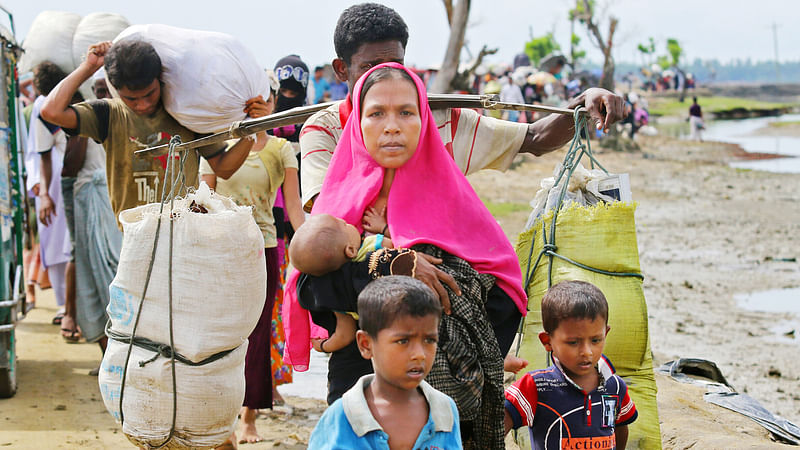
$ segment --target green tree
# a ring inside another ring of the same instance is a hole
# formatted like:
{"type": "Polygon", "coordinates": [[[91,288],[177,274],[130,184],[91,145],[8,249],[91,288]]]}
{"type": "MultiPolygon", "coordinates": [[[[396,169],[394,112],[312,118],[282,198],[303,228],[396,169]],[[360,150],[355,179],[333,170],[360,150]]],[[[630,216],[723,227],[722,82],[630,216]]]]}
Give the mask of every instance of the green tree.
{"type": "Polygon", "coordinates": [[[573,72],[577,72],[577,68],[578,64],[586,55],[586,51],[579,48],[581,38],[576,34],[572,32],[571,38],[570,65],[573,72]]]}
{"type": "Polygon", "coordinates": [[[656,63],[664,70],[668,69],[672,64],[668,56],[664,55],[661,55],[657,57],[656,63]]]}
{"type": "Polygon", "coordinates": [[[652,64],[652,58],[656,50],[655,45],[655,41],[653,37],[649,37],[649,41],[647,44],[643,44],[639,43],[637,47],[642,56],[643,65],[648,65],[652,64]]]}
{"type": "Polygon", "coordinates": [[[680,62],[680,58],[683,54],[683,50],[679,43],[676,39],[672,38],[668,38],[666,44],[668,53],[670,54],[671,60],[672,65],[678,66],[680,62]]]}
{"type": "Polygon", "coordinates": [[[542,58],[556,50],[560,50],[560,46],[554,39],[552,32],[550,32],[543,36],[533,39],[525,44],[525,52],[530,59],[532,66],[536,67],[542,58]]]}

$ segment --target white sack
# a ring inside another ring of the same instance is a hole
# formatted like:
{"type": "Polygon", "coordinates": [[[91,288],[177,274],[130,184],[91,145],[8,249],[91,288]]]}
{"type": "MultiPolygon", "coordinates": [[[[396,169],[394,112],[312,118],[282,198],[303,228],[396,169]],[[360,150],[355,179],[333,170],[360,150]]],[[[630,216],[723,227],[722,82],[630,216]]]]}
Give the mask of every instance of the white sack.
{"type": "MultiPolygon", "coordinates": [[[[165,448],[212,447],[222,444],[233,432],[237,416],[243,402],[245,390],[244,363],[247,346],[246,342],[223,358],[202,366],[189,366],[176,361],[177,403],[176,431],[173,438],[165,448]]],[[[173,400],[171,359],[160,356],[143,367],[139,367],[139,361],[147,361],[156,354],[134,345],[128,365],[123,403],[124,422],[123,431],[129,440],[142,447],[158,445],[168,436],[172,422],[173,400]]],[[[128,345],[109,338],[98,379],[101,393],[106,408],[119,423],[120,418],[119,407],[122,376],[128,345]]]]}
{"type": "Polygon", "coordinates": [[[80,15],[74,13],[58,11],[42,11],[34,20],[22,46],[25,51],[19,62],[19,73],[25,73],[32,70],[35,66],[44,61],[52,61],[68,74],[76,68],[73,59],[72,47],[74,34],[81,19],[80,15]]]}
{"type": "Polygon", "coordinates": [[[248,48],[232,36],[222,33],[184,29],[162,25],[133,25],[116,37],[115,42],[125,39],[140,39],[152,44],[162,61],[162,99],[167,112],[184,126],[198,133],[214,133],[228,129],[233,122],[243,120],[246,116],[243,110],[248,99],[261,95],[266,99],[269,94],[269,79],[248,48]]]}
{"type": "Polygon", "coordinates": [[[72,54],[74,67],[78,67],[81,63],[88,50],[89,46],[104,41],[112,41],[121,32],[131,25],[126,18],[118,14],[99,12],[88,14],[83,18],[77,26],[72,41],[72,54]]]}
{"type": "MultiPolygon", "coordinates": [[[[252,215],[251,208],[238,206],[226,197],[212,193],[207,214],[189,212],[189,204],[197,195],[193,193],[175,201],[173,257],[173,325],[175,350],[196,363],[216,353],[236,347],[245,341],[255,327],[265,303],[266,275],[263,236],[252,215]]],[[[107,309],[113,332],[131,336],[150,261],[160,204],[149,204],[123,211],[120,215],[124,236],[117,273],[110,286],[110,301],[107,309]]],[[[169,344],[169,304],[168,287],[169,265],[169,205],[163,212],[158,248],[150,282],[136,333],[136,337],[143,337],[162,344],[169,344]]]]}
{"type": "MultiPolygon", "coordinates": [[[[73,37],[72,48],[73,66],[76,68],[81,64],[90,46],[99,42],[112,40],[122,31],[131,25],[125,17],[118,14],[110,13],[96,12],[88,15],[81,20],[76,29],[73,37]]],[[[95,98],[91,88],[94,80],[91,78],[80,86],[80,91],[86,100],[95,98]]]]}

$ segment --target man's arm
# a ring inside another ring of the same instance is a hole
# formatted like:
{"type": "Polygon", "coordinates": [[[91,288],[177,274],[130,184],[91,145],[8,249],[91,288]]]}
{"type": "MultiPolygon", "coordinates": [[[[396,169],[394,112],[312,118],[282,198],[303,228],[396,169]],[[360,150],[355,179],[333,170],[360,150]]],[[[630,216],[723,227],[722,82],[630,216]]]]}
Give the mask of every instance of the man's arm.
{"type": "Polygon", "coordinates": [[[85,162],[88,139],[84,137],[76,136],[69,136],[67,141],[61,175],[63,177],[75,177],[82,168],[85,162]]]}
{"type": "MultiPolygon", "coordinates": [[[[552,114],[529,125],[527,133],[519,151],[533,154],[539,156],[553,151],[561,147],[574,137],[574,119],[571,115],[552,114]]],[[[591,117],[598,122],[598,127],[606,131],[611,125],[627,116],[624,100],[619,96],[607,90],[600,88],[590,88],[568,103],[568,108],[573,109],[581,106],[585,106],[591,117]]]]}
{"type": "Polygon", "coordinates": [[[52,200],[49,196],[49,188],[52,177],[52,164],[51,157],[52,151],[48,151],[46,152],[40,153],[41,163],[41,178],[39,190],[40,207],[39,210],[39,219],[43,225],[48,226],[51,222],[51,216],[55,216],[55,206],[52,200]]]}
{"type": "MultiPolygon", "coordinates": [[[[207,161],[216,175],[226,180],[230,178],[241,166],[247,158],[255,142],[255,135],[242,138],[228,150],[206,158],[207,161]]],[[[255,118],[262,117],[270,114],[271,108],[261,95],[247,100],[244,110],[248,117],[255,118]]],[[[265,140],[266,138],[266,132],[259,132],[258,135],[265,140]]]]}
{"type": "Polygon", "coordinates": [[[91,45],[83,62],[51,91],[41,109],[40,116],[49,122],[68,129],[76,129],[78,125],[78,117],[74,110],[69,107],[75,93],[83,82],[89,79],[103,64],[105,55],[112,45],[111,41],[107,41],[91,45]]]}
{"type": "Polygon", "coordinates": [[[255,142],[255,135],[242,137],[238,142],[228,149],[222,151],[211,157],[206,157],[206,160],[216,176],[226,180],[230,178],[241,166],[247,158],[255,142]]]}

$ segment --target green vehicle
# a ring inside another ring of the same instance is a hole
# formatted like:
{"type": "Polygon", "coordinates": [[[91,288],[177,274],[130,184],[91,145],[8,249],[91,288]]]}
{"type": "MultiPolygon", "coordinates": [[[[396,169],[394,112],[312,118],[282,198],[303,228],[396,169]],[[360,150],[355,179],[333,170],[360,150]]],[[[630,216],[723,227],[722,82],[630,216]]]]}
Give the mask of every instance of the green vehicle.
{"type": "Polygon", "coordinates": [[[21,138],[19,131],[18,82],[16,63],[22,52],[15,39],[13,18],[11,13],[0,5],[0,9],[8,15],[8,28],[0,24],[0,398],[7,398],[14,395],[17,387],[16,378],[16,342],[15,327],[17,322],[23,318],[29,309],[25,296],[22,256],[26,205],[25,190],[23,178],[23,161],[19,143],[21,138]]]}

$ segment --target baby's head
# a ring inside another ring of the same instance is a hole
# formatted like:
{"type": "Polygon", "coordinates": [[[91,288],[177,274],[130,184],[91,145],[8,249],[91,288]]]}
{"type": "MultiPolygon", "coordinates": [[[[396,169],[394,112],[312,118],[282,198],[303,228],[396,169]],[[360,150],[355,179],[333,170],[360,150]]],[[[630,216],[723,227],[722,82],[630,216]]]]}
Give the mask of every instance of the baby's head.
{"type": "Polygon", "coordinates": [[[423,283],[413,278],[405,276],[384,276],[370,283],[360,294],[358,298],[359,329],[357,333],[357,341],[360,352],[365,359],[371,359],[376,376],[384,383],[388,383],[396,387],[408,390],[416,388],[431,370],[437,347],[439,322],[442,310],[440,304],[433,291],[423,283]]]}
{"type": "Polygon", "coordinates": [[[542,300],[541,312],[544,331],[540,333],[539,337],[546,350],[551,352],[561,363],[569,376],[582,376],[595,368],[601,356],[607,334],[610,329],[607,325],[608,319],[608,304],[602,292],[594,285],[581,281],[562,281],[549,289],[542,300]]]}
{"type": "Polygon", "coordinates": [[[320,276],[337,269],[356,256],[361,244],[361,236],[357,229],[352,225],[339,218],[326,214],[311,215],[296,231],[290,245],[289,251],[291,264],[300,272],[316,276],[320,276]]]}
{"type": "Polygon", "coordinates": [[[363,82],[359,98],[361,111],[360,124],[365,147],[372,158],[384,168],[395,169],[403,166],[416,152],[422,125],[420,112],[419,95],[416,85],[411,75],[403,69],[392,67],[381,67],[371,72],[363,82]]]}

